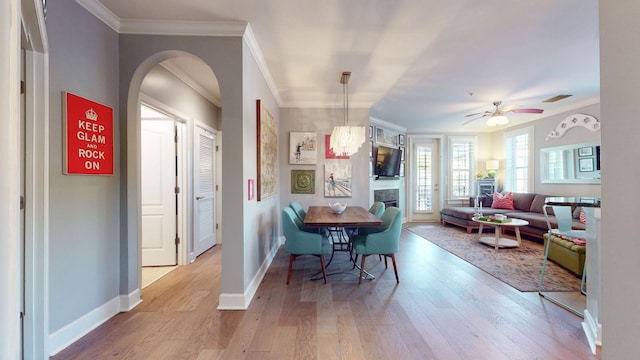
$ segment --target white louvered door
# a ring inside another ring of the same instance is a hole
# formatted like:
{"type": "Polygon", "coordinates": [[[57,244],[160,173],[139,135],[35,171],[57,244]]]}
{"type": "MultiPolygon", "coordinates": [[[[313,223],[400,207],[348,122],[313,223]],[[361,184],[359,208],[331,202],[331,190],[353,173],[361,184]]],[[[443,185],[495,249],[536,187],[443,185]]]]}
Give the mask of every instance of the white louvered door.
{"type": "Polygon", "coordinates": [[[194,169],[196,172],[194,178],[194,192],[195,198],[194,205],[195,207],[193,256],[196,257],[216,244],[215,222],[216,216],[215,211],[216,207],[215,188],[215,153],[216,139],[214,134],[206,130],[196,126],[194,148],[194,169]]]}

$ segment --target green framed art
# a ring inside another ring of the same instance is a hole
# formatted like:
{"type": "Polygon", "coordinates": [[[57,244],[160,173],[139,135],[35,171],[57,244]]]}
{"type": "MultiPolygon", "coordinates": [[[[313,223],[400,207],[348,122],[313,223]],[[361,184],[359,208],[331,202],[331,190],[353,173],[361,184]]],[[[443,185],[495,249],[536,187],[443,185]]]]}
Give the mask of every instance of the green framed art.
{"type": "Polygon", "coordinates": [[[291,194],[315,194],[315,170],[291,170],[291,194]]]}

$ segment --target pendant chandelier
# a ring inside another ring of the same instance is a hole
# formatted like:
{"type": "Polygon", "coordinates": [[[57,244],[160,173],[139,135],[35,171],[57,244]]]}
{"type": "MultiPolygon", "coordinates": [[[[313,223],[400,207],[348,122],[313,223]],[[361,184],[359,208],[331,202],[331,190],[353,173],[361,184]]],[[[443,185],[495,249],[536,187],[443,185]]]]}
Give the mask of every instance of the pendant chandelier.
{"type": "Polygon", "coordinates": [[[348,125],[348,83],[351,73],[349,72],[343,72],[339,82],[343,85],[344,124],[342,125],[335,126],[331,134],[330,147],[336,155],[350,156],[356,153],[365,141],[365,126],[360,126],[348,125]]]}

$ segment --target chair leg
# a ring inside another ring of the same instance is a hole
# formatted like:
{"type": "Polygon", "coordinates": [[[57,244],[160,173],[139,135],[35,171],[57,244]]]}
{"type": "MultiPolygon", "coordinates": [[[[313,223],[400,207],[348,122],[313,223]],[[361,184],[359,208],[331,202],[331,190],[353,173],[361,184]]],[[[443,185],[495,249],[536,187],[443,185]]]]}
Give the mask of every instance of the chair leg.
{"type": "MultiPolygon", "coordinates": [[[[392,254],[390,256],[392,260],[392,262],[394,269],[396,279],[397,283],[399,283],[399,279],[396,265],[395,256],[396,255],[392,254]]],[[[386,261],[386,256],[385,259],[386,261]]]]}
{"type": "Polygon", "coordinates": [[[325,266],[324,257],[323,255],[318,256],[320,257],[321,268],[322,270],[324,280],[324,284],[327,284],[327,278],[325,266]]]}
{"type": "Polygon", "coordinates": [[[361,284],[364,272],[365,260],[366,256],[363,254],[361,261],[360,271],[359,284],[361,284]]]}
{"type": "Polygon", "coordinates": [[[385,269],[389,268],[388,267],[387,263],[387,259],[388,255],[384,255],[384,259],[385,269]]]}
{"type": "Polygon", "coordinates": [[[289,263],[287,279],[286,284],[288,285],[290,281],[292,270],[292,266],[296,255],[290,254],[290,259],[289,263]]]}
{"type": "Polygon", "coordinates": [[[352,269],[355,269],[358,259],[359,255],[357,254],[356,254],[353,262],[353,266],[352,269]]]}

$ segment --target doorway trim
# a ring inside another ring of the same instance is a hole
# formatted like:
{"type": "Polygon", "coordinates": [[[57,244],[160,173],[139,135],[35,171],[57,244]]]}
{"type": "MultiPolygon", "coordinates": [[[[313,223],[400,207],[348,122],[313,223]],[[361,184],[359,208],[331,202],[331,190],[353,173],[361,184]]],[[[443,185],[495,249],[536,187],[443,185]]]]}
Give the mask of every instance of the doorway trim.
{"type": "Polygon", "coordinates": [[[439,221],[439,211],[442,207],[443,201],[441,186],[439,185],[443,183],[443,156],[442,152],[443,136],[435,135],[407,135],[407,151],[409,155],[407,171],[406,175],[408,179],[406,188],[407,192],[406,196],[407,202],[408,221],[423,221],[430,222],[439,221]],[[416,218],[414,210],[414,186],[415,186],[413,178],[415,174],[415,166],[414,149],[415,145],[425,142],[433,142],[437,148],[434,171],[435,173],[434,179],[435,183],[434,195],[434,199],[438,204],[433,209],[432,215],[421,219],[416,218]]]}
{"type": "MultiPolygon", "coordinates": [[[[145,94],[140,93],[140,106],[145,106],[165,115],[174,124],[177,138],[175,145],[174,155],[176,160],[176,170],[174,187],[175,185],[181,190],[176,194],[175,205],[175,210],[177,213],[175,217],[176,224],[175,229],[176,235],[180,239],[180,243],[175,247],[176,251],[176,265],[183,265],[187,264],[184,254],[187,253],[189,235],[187,231],[188,227],[189,211],[186,200],[190,189],[188,185],[189,172],[186,168],[186,149],[190,140],[187,134],[189,132],[185,129],[189,126],[189,120],[186,116],[145,94]]],[[[140,263],[140,289],[142,282],[142,275],[141,271],[142,265],[142,260],[140,263]]]]}

